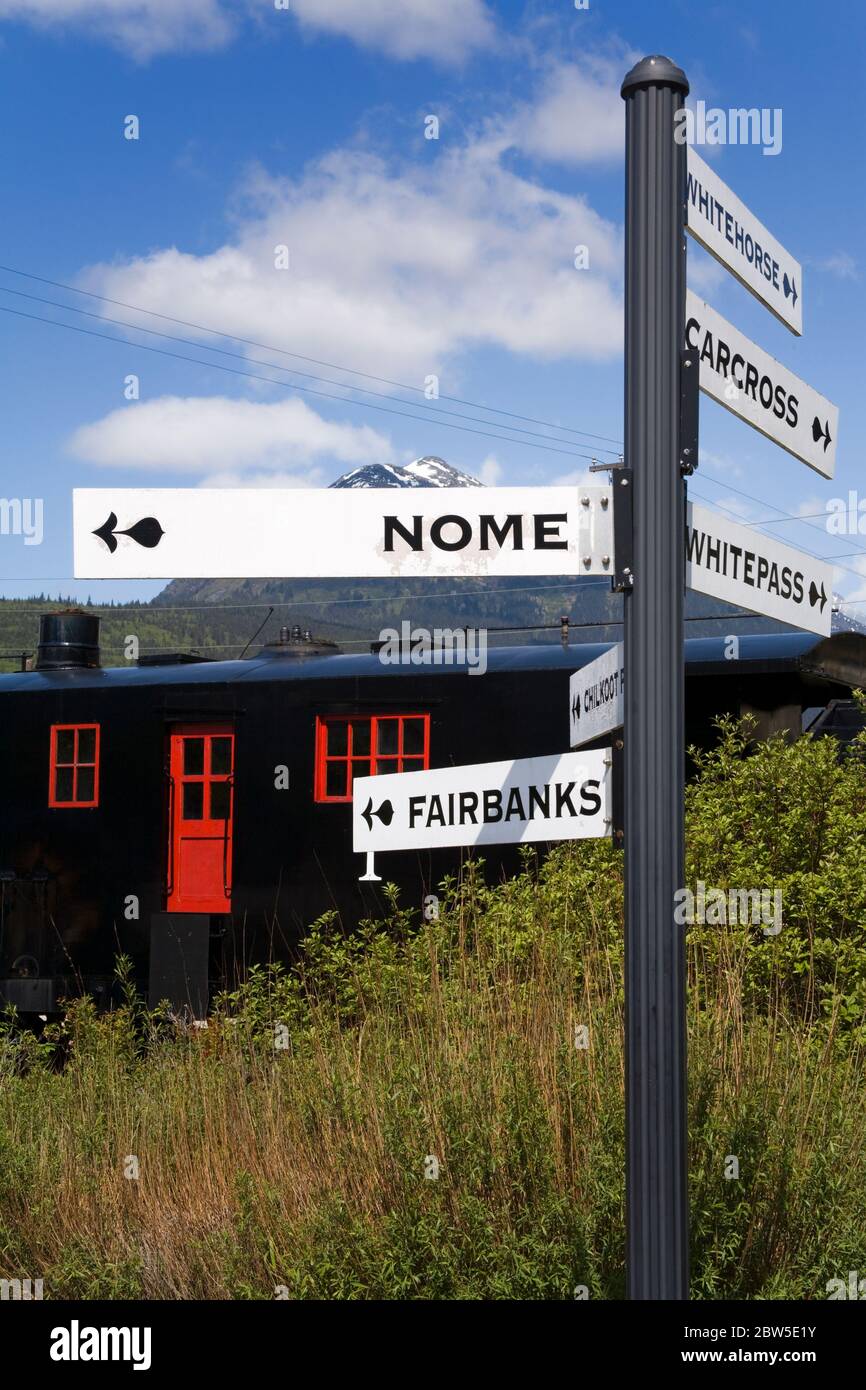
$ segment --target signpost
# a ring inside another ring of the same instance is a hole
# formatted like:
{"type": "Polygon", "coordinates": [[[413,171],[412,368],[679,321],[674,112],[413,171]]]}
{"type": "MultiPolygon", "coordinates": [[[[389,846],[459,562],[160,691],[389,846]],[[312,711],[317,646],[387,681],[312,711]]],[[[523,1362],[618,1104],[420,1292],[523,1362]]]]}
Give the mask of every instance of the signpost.
{"type": "Polygon", "coordinates": [[[688,232],[725,267],[782,322],[798,335],[802,335],[802,267],[695,151],[689,146],[687,156],[687,183],[686,224],[688,232]]]}
{"type": "Polygon", "coordinates": [[[354,577],[569,576],[612,573],[613,536],[609,486],[578,487],[379,489],[76,489],[73,493],[75,578],[354,577]]]}
{"type": "Polygon", "coordinates": [[[570,748],[580,747],[621,727],[624,721],[624,649],[622,643],[618,643],[597,659],[571,675],[569,688],[570,748]]]}
{"type": "Polygon", "coordinates": [[[831,635],[833,569],[831,564],[793,548],[704,507],[688,503],[686,526],[686,584],[691,589],[823,636],[831,635]]]}
{"type": "Polygon", "coordinates": [[[626,1165],[627,1295],[632,1299],[687,1299],[688,1281],[685,940],[674,918],[675,894],[684,884],[684,629],[683,625],[685,486],[680,470],[680,360],[684,328],[686,149],[674,138],[675,120],[689,89],[686,75],[665,56],[643,58],[625,77],[621,92],[626,104],[625,341],[625,463],[630,468],[633,517],[633,586],[624,595],[626,689],[624,746],[626,1165]]]}
{"type": "Polygon", "coordinates": [[[541,757],[359,778],[353,781],[353,849],[359,852],[388,851],[603,837],[611,834],[611,753],[606,749],[541,757]]]}
{"type": "Polygon", "coordinates": [[[100,579],[250,577],[369,578],[609,575],[624,596],[624,641],[570,678],[571,745],[583,751],[512,761],[357,778],[352,789],[353,846],[368,857],[365,881],[375,880],[373,855],[385,851],[590,838],[613,834],[614,751],[582,747],[624,726],[624,778],[626,1157],[627,1290],[631,1299],[686,1299],[688,1292],[685,940],[674,909],[684,878],[684,589],[692,589],[825,636],[831,630],[832,566],[686,500],[684,474],[694,469],[696,448],[695,361],[701,390],[827,479],[835,472],[838,409],[686,289],[685,229],[691,233],[794,333],[802,332],[802,268],[705,163],[674,137],[688,87],[686,75],[664,56],[639,61],[621,84],[626,113],[625,330],[625,454],[614,474],[619,524],[614,552],[612,486],[460,489],[82,489],[74,491],[74,577],[100,579]]]}
{"type": "Polygon", "coordinates": [[[687,293],[685,347],[698,352],[700,389],[784,449],[828,479],[834,476],[839,409],[759,347],[691,291],[687,293]]]}

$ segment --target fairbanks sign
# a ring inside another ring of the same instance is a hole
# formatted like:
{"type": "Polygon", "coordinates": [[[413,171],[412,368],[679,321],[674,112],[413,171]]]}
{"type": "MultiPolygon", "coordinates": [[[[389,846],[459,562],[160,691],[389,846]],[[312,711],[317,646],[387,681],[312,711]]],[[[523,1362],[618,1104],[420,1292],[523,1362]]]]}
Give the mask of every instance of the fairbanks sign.
{"type": "Polygon", "coordinates": [[[376,578],[387,577],[570,576],[612,573],[613,537],[609,486],[590,487],[375,489],[78,489],[73,492],[75,578],[100,579],[294,577],[376,578]]]}
{"type": "Polygon", "coordinates": [[[611,835],[611,753],[605,749],[534,758],[358,778],[353,781],[353,847],[358,853],[603,837],[611,835]]]}

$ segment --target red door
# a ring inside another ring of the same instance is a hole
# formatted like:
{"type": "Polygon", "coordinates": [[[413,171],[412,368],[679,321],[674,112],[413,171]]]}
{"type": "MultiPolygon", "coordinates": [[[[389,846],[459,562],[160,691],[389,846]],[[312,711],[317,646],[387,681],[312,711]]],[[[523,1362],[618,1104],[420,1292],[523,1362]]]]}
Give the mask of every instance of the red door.
{"type": "Polygon", "coordinates": [[[169,783],[169,830],[167,908],[170,912],[227,913],[231,911],[234,745],[234,731],[230,724],[180,726],[170,734],[169,783]]]}

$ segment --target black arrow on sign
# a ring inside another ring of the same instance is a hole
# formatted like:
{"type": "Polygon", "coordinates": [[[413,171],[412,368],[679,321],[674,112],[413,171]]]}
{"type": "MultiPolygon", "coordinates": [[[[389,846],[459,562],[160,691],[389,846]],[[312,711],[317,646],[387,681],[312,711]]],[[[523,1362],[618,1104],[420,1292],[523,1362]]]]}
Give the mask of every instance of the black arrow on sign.
{"type": "Polygon", "coordinates": [[[155,517],[144,517],[126,530],[116,531],[118,517],[112,510],[103,526],[91,532],[105,542],[111,554],[116,551],[118,543],[115,535],[127,535],[143,548],[155,548],[165,533],[155,517]]]}
{"type": "Polygon", "coordinates": [[[825,454],[831,440],[828,421],[823,426],[817,414],[814,418],[812,428],[813,440],[817,443],[819,439],[824,438],[824,450],[825,454]]]}
{"type": "Polygon", "coordinates": [[[821,601],[820,606],[820,610],[823,614],[823,609],[827,601],[827,597],[823,582],[819,591],[814,581],[811,581],[809,592],[810,606],[814,607],[819,597],[821,601]]]}
{"type": "Polygon", "coordinates": [[[572,706],[572,713],[573,717],[579,720],[581,716],[580,697],[576,696],[572,706]]]}
{"type": "Polygon", "coordinates": [[[789,280],[786,272],[783,278],[783,286],[785,297],[792,296],[792,307],[795,307],[798,297],[798,295],[793,277],[789,280]]]}
{"type": "Polygon", "coordinates": [[[368,825],[368,829],[372,832],[372,817],[375,816],[386,826],[390,825],[394,814],[394,810],[390,800],[385,800],[378,810],[372,811],[372,798],[369,798],[367,807],[362,813],[362,817],[368,825]]]}

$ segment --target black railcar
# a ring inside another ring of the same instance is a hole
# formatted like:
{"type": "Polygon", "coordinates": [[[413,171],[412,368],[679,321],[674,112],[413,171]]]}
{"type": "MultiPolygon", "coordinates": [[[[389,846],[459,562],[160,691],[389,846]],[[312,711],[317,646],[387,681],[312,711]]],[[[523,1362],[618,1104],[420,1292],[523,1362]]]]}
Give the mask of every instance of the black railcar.
{"type": "MultiPolygon", "coordinates": [[[[99,668],[96,618],[52,618],[44,630],[36,670],[0,677],[0,742],[4,780],[0,817],[0,998],[25,1013],[52,1014],[61,997],[84,990],[108,1003],[117,953],[131,956],[140,988],[200,1015],[212,988],[238,980],[251,962],[288,957],[307,924],[333,908],[347,926],[385,909],[381,884],[361,881],[366,862],[351,849],[351,776],[545,755],[566,749],[569,673],[600,655],[609,644],[545,645],[491,649],[483,676],[462,665],[384,665],[376,655],[336,655],[312,642],[280,641],[249,659],[99,668]]],[[[845,699],[866,680],[866,638],[850,633],[823,640],[795,633],[751,637],[687,640],[687,736],[706,744],[715,714],[748,710],[758,716],[760,734],[786,727],[799,734],[804,711],[845,699]]],[[[460,864],[460,851],[380,854],[375,868],[413,908],[460,864]]],[[[516,865],[516,849],[484,850],[488,872],[499,875],[516,865]]]]}

